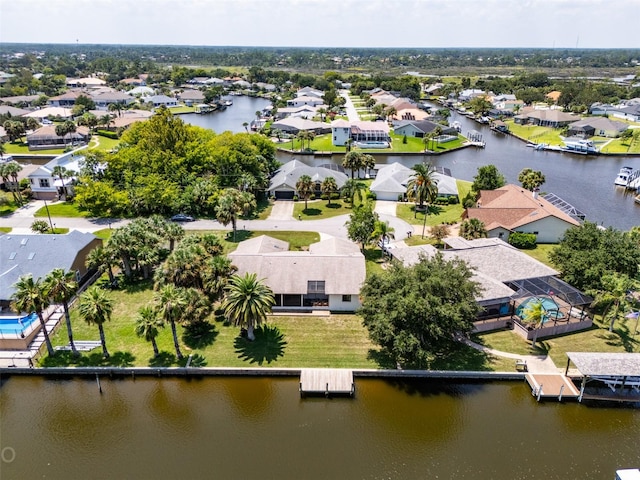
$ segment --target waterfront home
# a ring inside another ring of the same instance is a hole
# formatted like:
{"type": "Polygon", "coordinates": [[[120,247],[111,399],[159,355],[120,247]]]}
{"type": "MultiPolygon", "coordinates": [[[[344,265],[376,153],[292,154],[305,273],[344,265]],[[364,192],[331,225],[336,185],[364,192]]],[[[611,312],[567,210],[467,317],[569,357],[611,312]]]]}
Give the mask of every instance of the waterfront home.
{"type": "Polygon", "coordinates": [[[90,97],[94,102],[97,110],[108,110],[108,107],[112,104],[118,104],[124,106],[130,105],[135,102],[135,98],[127,93],[111,89],[107,90],[106,89],[91,94],[90,97]]]}
{"type": "Polygon", "coordinates": [[[581,120],[579,116],[569,113],[563,112],[557,109],[524,109],[527,110],[514,117],[514,123],[525,125],[530,124],[539,126],[543,126],[555,128],[560,128],[576,121],[581,120]]]}
{"type": "Polygon", "coordinates": [[[103,242],[92,233],[83,233],[73,230],[67,234],[8,234],[0,236],[0,290],[0,311],[9,310],[10,299],[15,291],[13,286],[22,275],[32,274],[35,279],[45,276],[55,268],[62,268],[66,271],[72,271],[76,273],[77,280],[81,282],[86,278],[88,270],[85,264],[88,253],[103,242]]]}
{"type": "Polygon", "coordinates": [[[287,133],[296,134],[302,131],[311,131],[317,134],[329,133],[330,129],[329,125],[325,123],[310,120],[298,117],[287,117],[271,124],[271,128],[287,133]]]}
{"type": "Polygon", "coordinates": [[[320,90],[310,87],[305,87],[301,88],[296,92],[296,96],[300,97],[301,96],[313,97],[317,98],[322,99],[324,95],[324,92],[320,90]]]}
{"type": "Polygon", "coordinates": [[[342,119],[331,121],[332,144],[335,146],[344,146],[350,142],[391,142],[390,133],[390,128],[387,122],[381,121],[360,121],[352,122],[342,119]]]}
{"type": "Polygon", "coordinates": [[[342,188],[348,179],[348,177],[344,172],[340,170],[338,165],[332,165],[313,167],[295,159],[286,163],[279,168],[270,179],[270,184],[268,190],[269,194],[275,196],[276,199],[293,199],[297,192],[296,184],[301,176],[307,175],[311,178],[315,185],[315,193],[321,195],[321,185],[324,180],[329,177],[333,177],[336,181],[339,190],[342,188]]]}
{"type": "Polygon", "coordinates": [[[84,156],[76,154],[75,152],[69,152],[58,156],[48,162],[44,165],[39,167],[28,175],[29,182],[32,192],[33,198],[40,200],[53,200],[73,195],[73,188],[84,161],[84,156]],[[69,176],[62,180],[52,172],[56,166],[64,167],[69,176]]]}
{"type": "Polygon", "coordinates": [[[307,105],[318,107],[324,104],[324,99],[313,96],[301,96],[288,100],[287,101],[287,107],[298,107],[302,106],[307,105]]]}
{"type": "Polygon", "coordinates": [[[204,103],[205,99],[204,94],[200,90],[188,88],[177,94],[177,98],[188,106],[196,104],[204,103]]]}
{"type": "Polygon", "coordinates": [[[514,94],[502,94],[500,95],[495,95],[489,99],[493,106],[496,110],[513,112],[516,109],[520,109],[525,106],[523,100],[518,100],[514,94]]]}
{"type": "Polygon", "coordinates": [[[458,102],[468,102],[474,98],[482,96],[486,96],[488,94],[484,90],[476,89],[465,89],[460,92],[458,96],[458,102]]]}
{"type": "Polygon", "coordinates": [[[626,123],[615,121],[605,117],[589,117],[569,124],[567,135],[585,138],[596,136],[601,136],[613,138],[617,137],[629,127],[626,123]]]}
{"type": "Polygon", "coordinates": [[[47,149],[54,148],[63,148],[70,144],[84,144],[88,142],[91,136],[89,132],[89,128],[82,126],[76,127],[76,131],[67,134],[63,137],[56,134],[55,125],[46,125],[41,127],[33,132],[26,135],[29,150],[47,149]]]}
{"type": "Polygon", "coordinates": [[[458,133],[456,129],[450,126],[444,126],[428,120],[416,121],[408,120],[398,121],[394,128],[394,133],[397,135],[405,135],[408,137],[422,138],[430,134],[439,128],[442,135],[452,135],[457,137],[458,133]]]}
{"type": "Polygon", "coordinates": [[[304,105],[296,107],[286,107],[278,108],[275,117],[276,120],[278,120],[289,117],[297,117],[301,118],[310,119],[317,115],[317,111],[319,107],[307,105],[304,105]]]}
{"type": "MultiPolygon", "coordinates": [[[[377,200],[383,200],[396,201],[406,195],[407,189],[407,184],[416,173],[413,169],[404,166],[396,162],[379,169],[373,182],[370,187],[370,191],[376,194],[377,200]]],[[[444,173],[438,172],[434,172],[433,177],[437,184],[438,192],[438,196],[447,197],[458,197],[458,191],[456,179],[444,173]]]]}
{"type": "Polygon", "coordinates": [[[392,123],[396,124],[397,122],[405,120],[408,121],[420,121],[425,120],[430,117],[429,113],[419,108],[414,106],[407,108],[397,109],[396,113],[391,117],[392,123]]]}
{"type": "Polygon", "coordinates": [[[169,107],[173,107],[178,105],[178,102],[176,98],[163,95],[156,95],[144,98],[143,100],[148,103],[152,104],[155,109],[162,106],[169,107]]]}
{"type": "Polygon", "coordinates": [[[536,191],[532,192],[516,185],[509,184],[494,190],[482,190],[479,195],[476,208],[467,208],[463,216],[468,219],[475,218],[483,222],[489,236],[507,240],[511,232],[530,233],[536,234],[537,243],[558,243],[568,228],[579,226],[579,222],[543,198],[536,191]]]}
{"type": "Polygon", "coordinates": [[[366,277],[365,260],[357,245],[347,240],[333,237],[310,245],[308,251],[290,251],[288,242],[262,235],[239,243],[238,248],[227,256],[238,269],[238,274],[254,273],[274,292],[276,301],[273,311],[306,311],[323,310],[335,312],[352,312],[360,307],[359,293],[366,277]]]}
{"type": "Polygon", "coordinates": [[[593,320],[586,314],[585,309],[593,300],[589,297],[557,277],[558,272],[499,239],[493,238],[466,240],[460,237],[449,237],[444,240],[447,248],[438,251],[433,245],[422,245],[410,247],[389,248],[388,253],[396,260],[407,266],[417,263],[423,255],[428,257],[440,252],[446,260],[462,260],[474,270],[472,280],[479,284],[481,290],[475,300],[483,309],[474,325],[474,330],[479,332],[512,327],[515,332],[527,339],[548,337],[590,328],[593,320]],[[525,323],[523,311],[531,301],[543,301],[546,315],[541,324],[534,327],[525,323]]]}
{"type": "Polygon", "coordinates": [[[59,118],[65,120],[72,118],[72,108],[56,107],[45,107],[47,108],[42,108],[23,115],[24,117],[29,118],[36,118],[40,123],[44,120],[50,117],[53,118],[59,118]]]}

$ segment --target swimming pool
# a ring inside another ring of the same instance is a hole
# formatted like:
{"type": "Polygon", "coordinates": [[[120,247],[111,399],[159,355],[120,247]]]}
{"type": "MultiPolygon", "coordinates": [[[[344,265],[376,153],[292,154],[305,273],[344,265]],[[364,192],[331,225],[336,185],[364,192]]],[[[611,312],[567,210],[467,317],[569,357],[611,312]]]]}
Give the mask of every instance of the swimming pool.
{"type": "Polygon", "coordinates": [[[26,316],[0,317],[0,334],[14,334],[19,335],[24,333],[38,318],[36,313],[32,313],[26,316]]]}
{"type": "Polygon", "coordinates": [[[542,320],[542,323],[557,320],[564,318],[564,314],[559,309],[559,305],[552,299],[549,297],[542,296],[538,297],[530,297],[523,301],[516,309],[516,315],[523,319],[525,310],[531,305],[539,301],[546,312],[542,320]]]}

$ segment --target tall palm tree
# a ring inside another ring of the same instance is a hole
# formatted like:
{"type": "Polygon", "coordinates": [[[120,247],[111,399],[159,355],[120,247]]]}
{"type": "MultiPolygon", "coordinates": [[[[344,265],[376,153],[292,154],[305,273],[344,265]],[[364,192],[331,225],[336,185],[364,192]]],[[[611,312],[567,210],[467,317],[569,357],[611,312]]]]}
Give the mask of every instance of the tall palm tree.
{"type": "Polygon", "coordinates": [[[175,242],[183,238],[185,234],[184,228],[176,223],[174,222],[166,222],[165,227],[163,232],[163,236],[169,241],[169,251],[171,252],[174,250],[175,242]]]}
{"type": "Polygon", "coordinates": [[[21,276],[13,286],[15,290],[12,297],[13,308],[19,312],[36,313],[40,323],[49,355],[53,357],[54,351],[47,331],[43,314],[44,310],[50,305],[49,300],[49,296],[44,284],[39,277],[36,281],[31,274],[21,276]]]}
{"type": "Polygon", "coordinates": [[[361,202],[363,198],[362,192],[366,190],[366,184],[362,182],[353,179],[349,179],[344,185],[342,191],[344,197],[349,199],[350,204],[353,208],[355,197],[361,202]]]}
{"type": "Polygon", "coordinates": [[[14,200],[18,205],[22,206],[24,202],[20,191],[18,179],[18,173],[22,170],[22,166],[18,162],[14,161],[10,161],[0,166],[0,174],[2,177],[4,182],[8,182],[9,178],[11,179],[11,187],[12,193],[14,200]]]}
{"type": "Polygon", "coordinates": [[[87,324],[98,326],[103,352],[104,359],[109,358],[109,353],[107,349],[103,325],[105,322],[110,320],[113,310],[113,300],[107,294],[107,292],[96,285],[93,285],[80,295],[78,302],[78,311],[87,324]]]}
{"type": "Polygon", "coordinates": [[[357,151],[350,151],[346,153],[342,163],[343,167],[351,170],[351,179],[354,179],[354,175],[355,171],[360,169],[363,165],[362,153],[357,151]]]}
{"type": "Polygon", "coordinates": [[[70,346],[74,356],[80,356],[74,343],[69,307],[68,303],[76,292],[78,288],[78,284],[76,280],[76,274],[71,271],[66,272],[61,268],[56,268],[47,275],[44,280],[45,289],[48,291],[50,297],[54,302],[58,302],[62,304],[64,310],[67,332],[70,346]]]}
{"type": "Polygon", "coordinates": [[[374,168],[375,166],[375,159],[372,155],[368,154],[363,154],[362,157],[362,167],[365,171],[365,175],[368,175],[370,170],[374,168]]]}
{"type": "Polygon", "coordinates": [[[328,202],[328,206],[332,205],[331,204],[331,197],[334,193],[338,191],[338,186],[336,181],[334,177],[328,177],[323,180],[321,185],[321,189],[322,193],[327,195],[328,202]]]}
{"type": "Polygon", "coordinates": [[[165,327],[162,319],[158,316],[158,312],[153,308],[149,306],[143,306],[138,310],[138,314],[135,321],[135,332],[137,336],[145,339],[146,341],[151,342],[155,357],[159,356],[159,351],[156,340],[159,333],[159,328],[165,327]]]}
{"type": "Polygon", "coordinates": [[[67,191],[66,187],[64,182],[65,178],[69,178],[73,175],[73,171],[68,171],[64,166],[56,165],[52,170],[52,174],[60,179],[62,184],[62,190],[66,200],[67,191]]]}
{"type": "Polygon", "coordinates": [[[307,210],[308,200],[315,190],[315,183],[309,175],[302,175],[296,183],[296,190],[299,197],[305,201],[305,210],[307,210]]]}
{"type": "Polygon", "coordinates": [[[89,252],[86,259],[86,266],[91,269],[95,268],[101,272],[107,271],[110,284],[114,283],[115,279],[113,271],[113,267],[118,265],[118,261],[112,249],[107,246],[98,246],[89,252]]]}
{"type": "Polygon", "coordinates": [[[247,338],[252,341],[255,340],[254,328],[262,324],[266,319],[266,315],[271,312],[272,307],[275,303],[275,299],[271,289],[258,279],[255,273],[248,273],[243,276],[235,275],[231,278],[223,304],[225,316],[237,326],[247,329],[247,338]]]}
{"type": "Polygon", "coordinates": [[[385,221],[378,220],[375,225],[374,236],[380,243],[384,244],[388,243],[391,239],[395,239],[394,228],[389,225],[389,222],[385,221]]]}
{"type": "Polygon", "coordinates": [[[171,284],[167,284],[154,294],[154,300],[158,308],[158,312],[164,321],[169,323],[171,327],[176,354],[178,359],[182,359],[183,355],[180,349],[177,333],[176,322],[181,321],[183,310],[187,304],[182,288],[178,288],[171,284]]]}
{"type": "Polygon", "coordinates": [[[616,273],[603,275],[601,281],[603,288],[595,296],[592,307],[604,306],[603,319],[610,318],[609,331],[613,332],[614,325],[621,308],[628,302],[629,292],[633,289],[634,281],[624,274],[616,273]]]}
{"type": "Polygon", "coordinates": [[[417,164],[412,168],[415,172],[407,183],[407,196],[410,200],[415,201],[421,209],[424,206],[425,202],[432,203],[437,197],[438,192],[437,181],[434,175],[436,169],[430,164],[417,164]]]}
{"type": "Polygon", "coordinates": [[[234,242],[236,235],[236,231],[237,217],[242,214],[248,214],[256,205],[255,196],[248,192],[244,192],[231,188],[226,188],[218,199],[218,204],[215,210],[217,221],[224,225],[232,224],[234,242]]]}

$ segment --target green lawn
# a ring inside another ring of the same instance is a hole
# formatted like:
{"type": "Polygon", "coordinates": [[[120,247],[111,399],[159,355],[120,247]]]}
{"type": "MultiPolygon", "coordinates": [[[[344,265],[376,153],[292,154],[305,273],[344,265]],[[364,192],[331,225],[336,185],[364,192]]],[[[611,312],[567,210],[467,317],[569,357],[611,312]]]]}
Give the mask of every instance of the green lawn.
{"type": "Polygon", "coordinates": [[[47,207],[43,207],[35,212],[34,216],[40,218],[48,216],[47,210],[48,208],[49,215],[53,217],[68,217],[72,218],[85,217],[89,216],[88,212],[80,211],[74,202],[60,202],[56,203],[48,204],[47,207]]]}
{"type": "Polygon", "coordinates": [[[169,106],[169,111],[174,115],[178,114],[191,113],[195,112],[195,107],[189,107],[185,105],[180,105],[182,106],[170,107],[169,106]]]}
{"type": "MultiPolygon", "coordinates": [[[[426,220],[426,226],[432,226],[444,223],[456,223],[460,221],[464,208],[461,203],[450,205],[430,205],[426,220]]],[[[400,218],[411,224],[420,225],[424,224],[424,213],[420,212],[415,213],[415,203],[398,203],[396,215],[400,218]]],[[[472,182],[460,180],[456,180],[460,199],[463,200],[470,190],[472,182]]]]}
{"type": "Polygon", "coordinates": [[[311,200],[307,202],[307,209],[305,209],[305,201],[299,201],[295,202],[294,207],[293,217],[303,220],[316,220],[328,218],[352,213],[352,207],[341,199],[331,200],[331,204],[329,206],[327,200],[311,200]]]}
{"type": "MultiPolygon", "coordinates": [[[[103,360],[100,348],[82,354],[78,360],[74,360],[69,352],[59,352],[41,362],[42,366],[93,365],[116,366],[184,366],[189,355],[193,356],[192,365],[230,367],[274,367],[391,368],[395,367],[369,339],[360,317],[356,315],[302,316],[273,315],[269,317],[265,327],[256,331],[256,341],[252,343],[238,336],[239,329],[213,317],[209,318],[210,323],[196,331],[177,326],[180,346],[185,358],[179,362],[176,358],[169,326],[161,330],[157,341],[162,354],[154,360],[151,345],[134,335],[134,323],[139,307],[151,303],[154,291],[148,281],[108,293],[114,301],[114,311],[111,320],[104,325],[107,346],[111,355],[109,360],[103,360]]],[[[446,359],[435,360],[430,367],[435,369],[474,370],[513,370],[513,362],[488,356],[462,345],[455,345],[446,359]]],[[[85,324],[74,307],[71,314],[75,340],[99,340],[97,327],[85,324]]],[[[62,325],[52,337],[53,346],[67,345],[66,328],[62,325]]]]}
{"type": "Polygon", "coordinates": [[[557,244],[537,244],[535,249],[529,250],[520,250],[525,253],[548,266],[554,268],[549,259],[549,254],[556,248],[557,244]]]}
{"type": "Polygon", "coordinates": [[[611,139],[601,139],[601,137],[597,137],[599,141],[605,141],[612,140],[602,147],[600,151],[603,153],[615,153],[619,154],[636,153],[640,153],[640,139],[623,139],[619,138],[611,139]]]}
{"type": "Polygon", "coordinates": [[[259,231],[237,230],[235,242],[233,239],[232,231],[188,231],[188,233],[213,233],[219,235],[225,245],[225,251],[230,252],[236,249],[239,242],[262,235],[266,235],[278,239],[289,242],[289,250],[292,251],[306,250],[310,244],[320,242],[320,235],[316,232],[290,231],[259,231]]]}
{"type": "Polygon", "coordinates": [[[523,125],[515,124],[513,120],[505,120],[510,132],[517,137],[537,143],[545,143],[549,145],[563,145],[562,139],[560,137],[561,130],[552,128],[532,125],[523,125]]]}
{"type": "Polygon", "coordinates": [[[16,141],[14,142],[8,142],[4,144],[6,154],[31,154],[54,155],[58,155],[64,153],[64,148],[51,149],[35,150],[33,151],[29,149],[27,144],[20,141],[16,141]]]}
{"type": "Polygon", "coordinates": [[[94,150],[104,151],[108,152],[115,149],[119,145],[120,141],[119,139],[113,139],[101,136],[94,135],[91,142],[89,146],[89,150],[94,150]]]}
{"type": "Polygon", "coordinates": [[[19,208],[18,204],[14,202],[12,193],[8,192],[0,191],[0,217],[9,215],[14,212],[19,208]]]}
{"type": "Polygon", "coordinates": [[[505,330],[481,334],[475,337],[476,341],[490,348],[518,354],[541,354],[548,353],[558,367],[563,367],[567,362],[566,352],[571,351],[579,352],[584,351],[601,352],[640,353],[640,332],[634,336],[636,320],[626,319],[621,319],[616,322],[613,333],[608,331],[608,325],[603,325],[598,319],[594,324],[593,328],[585,331],[568,334],[553,338],[539,341],[536,350],[531,349],[531,343],[523,339],[515,333],[509,330],[505,330]]]}
{"type": "Polygon", "coordinates": [[[0,233],[10,233],[12,231],[12,227],[0,227],[0,233]]]}

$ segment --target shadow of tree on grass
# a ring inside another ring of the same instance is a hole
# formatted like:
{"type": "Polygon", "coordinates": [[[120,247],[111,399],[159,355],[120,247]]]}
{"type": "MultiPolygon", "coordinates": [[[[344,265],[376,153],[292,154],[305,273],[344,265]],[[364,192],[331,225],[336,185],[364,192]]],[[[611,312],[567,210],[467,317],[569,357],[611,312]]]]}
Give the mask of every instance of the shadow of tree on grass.
{"type": "Polygon", "coordinates": [[[317,208],[306,208],[308,209],[303,209],[302,213],[306,216],[318,216],[322,214],[322,210],[317,208]]]}
{"type": "Polygon", "coordinates": [[[278,328],[265,325],[255,329],[255,339],[253,342],[241,336],[236,337],[234,343],[235,351],[240,359],[261,365],[275,361],[280,357],[284,355],[284,350],[287,344],[283,335],[278,328]]]}
{"type": "Polygon", "coordinates": [[[191,349],[201,349],[213,344],[219,333],[216,329],[214,325],[208,322],[196,322],[185,327],[182,337],[184,344],[191,349]]]}
{"type": "Polygon", "coordinates": [[[75,366],[84,367],[95,366],[129,367],[134,365],[136,357],[129,352],[123,352],[119,351],[112,353],[108,359],[104,359],[101,347],[92,353],[83,353],[78,357],[74,357],[71,351],[56,351],[54,355],[46,357],[40,364],[44,367],[60,367],[75,366]]]}
{"type": "Polygon", "coordinates": [[[149,362],[149,367],[168,367],[173,366],[176,362],[176,355],[173,353],[161,351],[158,356],[151,358],[149,362]]]}

